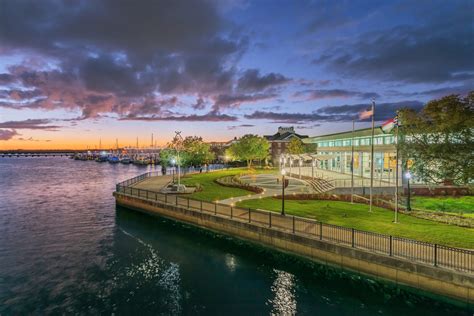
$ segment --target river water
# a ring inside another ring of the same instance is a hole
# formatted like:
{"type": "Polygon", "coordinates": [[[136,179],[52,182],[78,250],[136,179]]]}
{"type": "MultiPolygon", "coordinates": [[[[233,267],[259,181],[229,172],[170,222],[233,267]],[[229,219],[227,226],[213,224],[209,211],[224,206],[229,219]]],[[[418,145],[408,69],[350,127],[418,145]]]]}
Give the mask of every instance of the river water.
{"type": "Polygon", "coordinates": [[[45,314],[109,314],[122,315],[134,313],[138,315],[270,315],[421,315],[465,315],[467,311],[465,307],[451,305],[438,299],[430,299],[411,293],[396,290],[389,284],[383,284],[352,274],[328,268],[299,259],[177,223],[116,208],[112,194],[116,183],[148,171],[142,166],[76,161],[64,158],[0,158],[0,315],[45,314]]]}

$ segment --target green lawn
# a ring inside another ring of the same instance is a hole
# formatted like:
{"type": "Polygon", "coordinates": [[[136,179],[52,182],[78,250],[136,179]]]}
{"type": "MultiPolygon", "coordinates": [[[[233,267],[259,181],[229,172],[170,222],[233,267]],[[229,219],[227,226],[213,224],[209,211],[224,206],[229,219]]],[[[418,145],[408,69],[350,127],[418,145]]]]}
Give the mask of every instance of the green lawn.
{"type": "MultiPolygon", "coordinates": [[[[363,204],[351,204],[347,202],[320,200],[286,200],[285,205],[286,213],[292,215],[311,218],[327,223],[341,226],[390,235],[408,238],[451,246],[474,249],[474,229],[455,226],[417,218],[407,215],[399,214],[399,224],[392,223],[394,215],[392,211],[380,208],[374,208],[372,213],[368,213],[368,206],[363,204]]],[[[273,198],[266,198],[264,199],[247,200],[238,203],[238,206],[249,207],[255,209],[262,209],[280,212],[281,208],[281,200],[273,198]]]]}
{"type": "Polygon", "coordinates": [[[239,168],[237,169],[233,169],[190,175],[181,179],[181,183],[182,183],[188,186],[195,186],[200,185],[204,190],[189,195],[190,198],[206,201],[213,201],[225,199],[232,197],[242,196],[255,193],[243,189],[223,186],[218,184],[213,180],[228,176],[248,174],[252,172],[259,173],[273,173],[277,170],[267,169],[257,169],[250,171],[245,168],[239,168]]]}
{"type": "Polygon", "coordinates": [[[429,197],[417,196],[412,198],[412,207],[416,209],[426,210],[431,211],[439,211],[458,214],[462,213],[465,215],[470,215],[474,216],[474,196],[450,197],[429,197]]]}

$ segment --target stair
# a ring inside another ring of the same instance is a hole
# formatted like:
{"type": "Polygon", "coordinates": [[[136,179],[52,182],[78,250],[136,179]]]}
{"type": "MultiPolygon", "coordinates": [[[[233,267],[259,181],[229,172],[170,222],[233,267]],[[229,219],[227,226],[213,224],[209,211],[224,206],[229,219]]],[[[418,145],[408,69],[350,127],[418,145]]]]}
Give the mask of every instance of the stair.
{"type": "Polygon", "coordinates": [[[332,190],[335,189],[335,186],[327,180],[319,178],[315,178],[315,179],[306,180],[306,181],[314,190],[317,194],[324,193],[332,190]]]}

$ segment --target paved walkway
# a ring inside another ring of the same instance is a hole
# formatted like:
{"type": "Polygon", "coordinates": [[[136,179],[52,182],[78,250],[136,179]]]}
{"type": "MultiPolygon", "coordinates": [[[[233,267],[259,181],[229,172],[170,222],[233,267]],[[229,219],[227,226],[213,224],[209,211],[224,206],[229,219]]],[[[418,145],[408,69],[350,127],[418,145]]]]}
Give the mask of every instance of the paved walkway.
{"type": "Polygon", "coordinates": [[[148,178],[131,186],[132,187],[140,189],[147,190],[155,192],[158,192],[170,182],[171,182],[173,178],[172,175],[166,175],[164,176],[156,176],[148,178]]]}
{"type": "MultiPolygon", "coordinates": [[[[247,183],[250,185],[260,187],[264,189],[264,192],[260,194],[251,194],[244,196],[220,200],[219,203],[230,205],[235,205],[235,203],[240,201],[268,197],[282,194],[282,189],[281,176],[273,174],[257,174],[255,175],[249,175],[241,176],[240,179],[243,183],[247,183]]],[[[289,184],[285,191],[285,195],[296,194],[310,194],[315,192],[307,182],[294,178],[288,178],[289,184]]]]}

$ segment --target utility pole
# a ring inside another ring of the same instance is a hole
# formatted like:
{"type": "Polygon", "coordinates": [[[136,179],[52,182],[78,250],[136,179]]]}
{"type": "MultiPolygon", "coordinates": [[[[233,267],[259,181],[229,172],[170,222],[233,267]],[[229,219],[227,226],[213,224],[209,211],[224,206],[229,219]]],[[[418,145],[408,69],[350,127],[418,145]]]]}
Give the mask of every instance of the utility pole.
{"type": "Polygon", "coordinates": [[[355,125],[355,121],[353,118],[352,125],[352,131],[351,150],[351,204],[353,203],[354,191],[354,137],[355,125]]]}
{"type": "Polygon", "coordinates": [[[373,198],[373,185],[374,163],[374,138],[375,118],[375,101],[373,98],[372,103],[372,122],[371,143],[371,168],[370,189],[370,201],[369,212],[372,212],[373,198]]]}
{"type": "Polygon", "coordinates": [[[398,193],[399,187],[399,130],[398,113],[397,113],[395,125],[396,131],[395,129],[396,153],[396,169],[395,173],[396,173],[395,179],[396,177],[395,184],[395,216],[394,223],[398,223],[398,210],[399,204],[398,199],[399,191],[398,193]]]}

